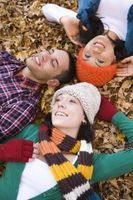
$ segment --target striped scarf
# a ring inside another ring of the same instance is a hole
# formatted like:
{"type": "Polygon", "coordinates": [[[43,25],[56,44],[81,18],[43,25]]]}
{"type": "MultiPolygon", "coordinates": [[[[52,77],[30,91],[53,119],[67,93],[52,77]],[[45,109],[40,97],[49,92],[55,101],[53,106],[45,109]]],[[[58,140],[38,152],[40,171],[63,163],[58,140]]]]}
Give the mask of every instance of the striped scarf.
{"type": "Polygon", "coordinates": [[[92,156],[92,147],[91,143],[86,143],[86,140],[78,141],[71,137],[65,134],[59,130],[55,128],[52,129],[52,132],[50,137],[48,133],[48,129],[49,128],[44,125],[43,124],[40,128],[39,133],[39,145],[41,154],[43,155],[46,160],[48,165],[49,165],[50,169],[54,176],[63,194],[65,200],[87,200],[89,196],[92,192],[90,188],[89,180],[91,179],[93,171],[92,156]],[[64,157],[63,153],[76,154],[77,154],[77,162],[78,164],[76,168],[70,161],[69,161],[64,157]]]}

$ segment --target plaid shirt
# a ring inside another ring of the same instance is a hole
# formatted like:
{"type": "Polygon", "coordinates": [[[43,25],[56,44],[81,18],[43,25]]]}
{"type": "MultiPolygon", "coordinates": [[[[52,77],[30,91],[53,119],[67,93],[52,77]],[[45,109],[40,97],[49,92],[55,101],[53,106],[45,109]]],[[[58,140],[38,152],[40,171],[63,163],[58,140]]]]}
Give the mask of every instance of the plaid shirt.
{"type": "Polygon", "coordinates": [[[0,141],[10,136],[12,136],[16,134],[20,131],[34,119],[36,115],[38,102],[39,102],[40,84],[37,83],[21,76],[16,75],[16,73],[24,67],[24,63],[18,60],[13,56],[12,56],[6,52],[0,52],[0,141]]]}

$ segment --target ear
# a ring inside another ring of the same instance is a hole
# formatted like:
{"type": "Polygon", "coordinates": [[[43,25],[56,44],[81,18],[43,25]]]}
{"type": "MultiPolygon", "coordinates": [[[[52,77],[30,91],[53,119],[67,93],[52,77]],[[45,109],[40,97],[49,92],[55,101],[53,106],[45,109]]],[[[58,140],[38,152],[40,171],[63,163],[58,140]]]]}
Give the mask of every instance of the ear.
{"type": "Polygon", "coordinates": [[[58,79],[52,79],[47,81],[47,85],[51,87],[56,87],[60,85],[60,83],[58,79]]]}
{"type": "Polygon", "coordinates": [[[82,125],[86,125],[87,123],[86,119],[85,121],[84,119],[82,122],[82,125]]]}

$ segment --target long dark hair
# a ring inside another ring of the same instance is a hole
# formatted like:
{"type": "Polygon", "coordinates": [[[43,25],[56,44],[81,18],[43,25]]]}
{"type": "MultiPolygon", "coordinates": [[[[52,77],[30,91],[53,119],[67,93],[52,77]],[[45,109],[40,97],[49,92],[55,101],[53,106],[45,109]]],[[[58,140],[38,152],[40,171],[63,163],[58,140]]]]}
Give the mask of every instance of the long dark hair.
{"type": "Polygon", "coordinates": [[[118,40],[113,41],[115,47],[114,48],[114,53],[116,57],[116,61],[119,61],[127,57],[128,57],[128,53],[125,47],[125,42],[122,40],[118,39],[118,40]]]}
{"type": "Polygon", "coordinates": [[[80,41],[84,44],[86,44],[92,39],[96,36],[98,35],[102,35],[104,32],[104,27],[102,21],[97,16],[93,15],[89,16],[88,19],[89,23],[90,21],[89,26],[90,27],[88,27],[80,22],[79,26],[80,34],[79,32],[80,41]],[[88,29],[86,30],[85,30],[81,27],[84,26],[88,29]]]}
{"type": "MultiPolygon", "coordinates": [[[[83,140],[83,139],[87,141],[88,142],[90,142],[94,140],[95,135],[93,129],[92,131],[92,127],[87,118],[85,114],[85,118],[86,122],[85,124],[81,124],[78,134],[77,139],[79,140],[83,140]]],[[[45,117],[45,123],[48,127],[48,132],[49,130],[48,134],[51,135],[51,130],[53,126],[52,123],[51,117],[51,113],[49,112],[45,117]]]]}
{"type": "Polygon", "coordinates": [[[92,142],[94,140],[95,134],[94,130],[93,130],[91,125],[86,116],[85,114],[85,119],[86,123],[84,124],[82,123],[79,130],[77,138],[79,140],[83,140],[83,139],[87,141],[88,142],[92,142]]]}

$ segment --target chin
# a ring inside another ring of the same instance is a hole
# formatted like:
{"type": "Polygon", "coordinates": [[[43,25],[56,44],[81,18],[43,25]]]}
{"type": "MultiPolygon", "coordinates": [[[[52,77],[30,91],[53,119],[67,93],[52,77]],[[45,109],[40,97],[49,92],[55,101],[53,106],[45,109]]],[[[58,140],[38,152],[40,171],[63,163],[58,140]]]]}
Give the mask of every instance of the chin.
{"type": "Polygon", "coordinates": [[[60,123],[56,122],[52,124],[54,125],[53,126],[60,129],[60,128],[64,127],[63,124],[64,123],[60,123]]]}

